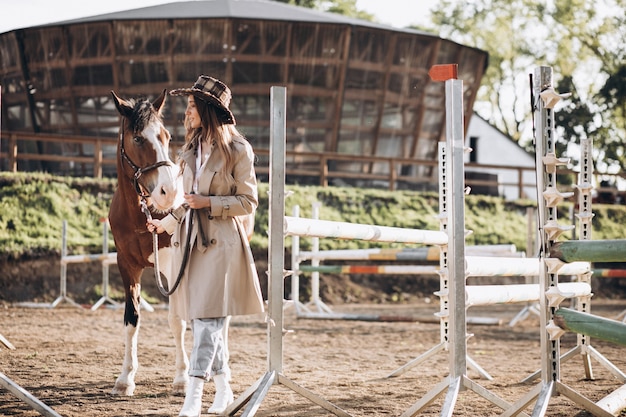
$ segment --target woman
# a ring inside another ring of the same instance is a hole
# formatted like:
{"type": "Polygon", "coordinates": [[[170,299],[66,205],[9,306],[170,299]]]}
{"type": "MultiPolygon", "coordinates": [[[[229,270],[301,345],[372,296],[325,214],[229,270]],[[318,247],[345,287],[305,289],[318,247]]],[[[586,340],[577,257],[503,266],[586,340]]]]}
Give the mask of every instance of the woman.
{"type": "Polygon", "coordinates": [[[187,264],[180,285],[171,297],[178,297],[175,313],[192,324],[193,346],[190,358],[190,380],[179,417],[196,417],[200,414],[204,381],[213,376],[216,386],[216,396],[208,413],[221,413],[234,399],[229,383],[230,373],[227,362],[227,353],[222,333],[227,316],[263,313],[263,303],[257,274],[242,219],[254,213],[258,204],[258,195],[252,147],[235,127],[235,119],[229,108],[231,97],[230,89],[218,79],[202,75],[191,88],[171,90],[170,94],[187,96],[187,107],[185,113],[186,136],[180,159],[185,204],[161,220],[151,220],[147,226],[150,231],[165,232],[172,234],[173,260],[173,277],[177,276],[180,265],[187,264]]]}

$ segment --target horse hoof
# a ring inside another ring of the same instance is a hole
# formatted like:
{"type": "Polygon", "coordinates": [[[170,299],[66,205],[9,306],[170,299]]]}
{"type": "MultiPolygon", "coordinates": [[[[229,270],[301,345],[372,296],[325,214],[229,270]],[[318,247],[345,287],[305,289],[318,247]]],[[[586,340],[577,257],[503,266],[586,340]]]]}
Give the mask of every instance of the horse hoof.
{"type": "Polygon", "coordinates": [[[172,386],[172,392],[175,394],[185,394],[187,389],[188,381],[177,381],[179,382],[174,382],[172,386]]]}
{"type": "Polygon", "coordinates": [[[135,385],[117,384],[116,384],[113,389],[111,393],[112,395],[127,396],[133,396],[135,387],[135,385]]]}

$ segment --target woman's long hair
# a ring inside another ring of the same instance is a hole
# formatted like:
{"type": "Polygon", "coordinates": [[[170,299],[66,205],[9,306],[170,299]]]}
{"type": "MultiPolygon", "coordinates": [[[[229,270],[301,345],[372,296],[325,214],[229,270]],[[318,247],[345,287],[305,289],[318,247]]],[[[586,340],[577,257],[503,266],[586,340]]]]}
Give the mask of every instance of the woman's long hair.
{"type": "MultiPolygon", "coordinates": [[[[220,119],[215,107],[203,100],[193,96],[196,107],[201,120],[201,126],[195,129],[190,127],[186,116],[185,119],[185,125],[186,131],[183,151],[193,150],[195,154],[198,150],[198,145],[200,140],[204,140],[204,144],[214,144],[213,152],[218,152],[224,161],[223,170],[217,174],[223,176],[225,180],[231,182],[230,178],[235,164],[233,137],[243,137],[233,124],[223,124],[220,119]]],[[[184,162],[181,158],[181,174],[184,169],[184,162]]]]}

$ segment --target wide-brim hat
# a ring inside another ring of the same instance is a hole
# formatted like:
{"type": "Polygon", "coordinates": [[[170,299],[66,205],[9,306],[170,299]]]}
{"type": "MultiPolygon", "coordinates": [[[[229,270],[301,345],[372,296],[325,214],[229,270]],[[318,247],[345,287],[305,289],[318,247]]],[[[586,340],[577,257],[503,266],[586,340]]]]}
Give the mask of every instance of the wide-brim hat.
{"type": "Polygon", "coordinates": [[[192,95],[215,106],[219,117],[223,124],[236,124],[235,118],[229,108],[230,102],[232,97],[230,89],[224,83],[217,79],[206,75],[201,75],[191,88],[183,88],[171,90],[170,94],[175,96],[186,95],[192,95]]]}

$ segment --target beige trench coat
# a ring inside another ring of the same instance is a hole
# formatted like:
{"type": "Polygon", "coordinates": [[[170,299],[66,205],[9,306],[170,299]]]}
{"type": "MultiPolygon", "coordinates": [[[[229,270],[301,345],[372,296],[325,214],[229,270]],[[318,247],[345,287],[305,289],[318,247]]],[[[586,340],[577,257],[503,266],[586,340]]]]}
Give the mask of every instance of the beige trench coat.
{"type": "MultiPolygon", "coordinates": [[[[254,158],[252,147],[245,139],[235,138],[235,165],[233,175],[235,186],[231,189],[216,173],[221,170],[223,163],[216,151],[212,153],[199,179],[198,194],[211,196],[211,209],[196,210],[192,222],[191,239],[189,259],[179,287],[170,297],[170,307],[184,320],[254,314],[264,311],[259,281],[250,246],[239,216],[245,216],[255,212],[258,205],[257,183],[253,164],[254,158]]],[[[178,275],[183,258],[186,244],[187,214],[181,215],[181,210],[176,210],[163,224],[167,232],[172,233],[172,270],[170,276],[173,282],[178,275]]],[[[192,191],[196,161],[193,151],[187,151],[182,156],[186,163],[182,178],[185,193],[192,191]]]]}

